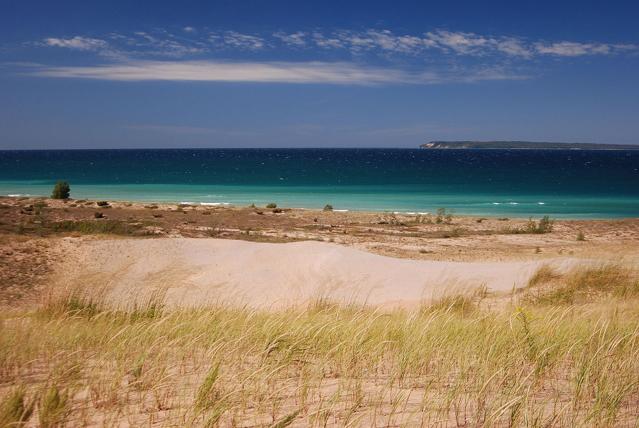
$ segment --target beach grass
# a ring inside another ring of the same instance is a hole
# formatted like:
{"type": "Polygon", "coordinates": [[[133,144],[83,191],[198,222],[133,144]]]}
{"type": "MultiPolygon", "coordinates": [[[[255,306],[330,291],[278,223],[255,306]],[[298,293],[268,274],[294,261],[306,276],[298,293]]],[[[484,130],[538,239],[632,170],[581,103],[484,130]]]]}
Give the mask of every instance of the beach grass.
{"type": "Polygon", "coordinates": [[[4,311],[0,316],[0,422],[19,426],[25,422],[46,426],[70,425],[247,426],[634,426],[639,415],[639,297],[633,272],[613,264],[561,274],[545,270],[531,289],[508,297],[509,304],[484,305],[485,290],[471,294],[443,296],[416,310],[381,311],[366,307],[342,306],[321,298],[304,308],[268,311],[222,305],[199,309],[167,309],[153,298],[143,307],[123,309],[111,307],[90,291],[49,295],[37,309],[4,311]],[[550,280],[558,297],[535,299],[528,298],[550,280]],[[573,299],[562,298],[565,293],[573,293],[573,299]]]}

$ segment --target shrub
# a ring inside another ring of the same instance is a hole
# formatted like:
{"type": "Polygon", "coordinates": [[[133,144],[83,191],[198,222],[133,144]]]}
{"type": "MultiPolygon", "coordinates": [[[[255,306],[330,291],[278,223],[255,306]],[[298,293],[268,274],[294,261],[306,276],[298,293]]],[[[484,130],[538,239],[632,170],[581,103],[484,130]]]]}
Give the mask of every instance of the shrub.
{"type": "Polygon", "coordinates": [[[453,215],[452,211],[447,211],[446,208],[438,208],[436,217],[435,221],[438,225],[439,224],[443,223],[450,224],[452,223],[453,215]]]}
{"type": "Polygon", "coordinates": [[[326,204],[323,209],[323,211],[333,211],[333,206],[329,204],[326,204]]]}
{"type": "Polygon", "coordinates": [[[582,231],[579,231],[576,238],[577,241],[584,241],[586,240],[585,235],[582,231]]]}
{"type": "Polygon", "coordinates": [[[277,204],[275,203],[268,203],[266,206],[266,208],[272,209],[277,208],[277,204]]]}
{"type": "Polygon", "coordinates": [[[544,216],[537,222],[530,218],[527,225],[525,229],[525,233],[541,234],[550,233],[553,229],[554,221],[549,218],[549,216],[544,216]]]}
{"type": "Polygon", "coordinates": [[[52,193],[51,196],[52,199],[68,199],[70,196],[70,187],[67,181],[58,181],[55,185],[52,193]]]}
{"type": "Polygon", "coordinates": [[[103,218],[104,216],[104,214],[100,212],[95,212],[94,214],[94,218],[103,218]]]}
{"type": "Polygon", "coordinates": [[[110,204],[106,201],[98,201],[97,203],[96,201],[97,206],[104,207],[109,205],[110,204]]]}

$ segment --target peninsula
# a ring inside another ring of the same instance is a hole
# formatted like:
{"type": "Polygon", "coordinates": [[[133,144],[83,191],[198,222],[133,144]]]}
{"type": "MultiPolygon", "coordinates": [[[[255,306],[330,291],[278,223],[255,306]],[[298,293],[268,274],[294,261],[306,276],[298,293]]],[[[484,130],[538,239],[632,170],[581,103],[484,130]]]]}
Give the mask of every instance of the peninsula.
{"type": "Polygon", "coordinates": [[[420,146],[420,148],[427,149],[512,149],[535,150],[543,149],[562,150],[639,150],[639,145],[623,144],[576,143],[548,142],[513,141],[431,141],[420,146]]]}

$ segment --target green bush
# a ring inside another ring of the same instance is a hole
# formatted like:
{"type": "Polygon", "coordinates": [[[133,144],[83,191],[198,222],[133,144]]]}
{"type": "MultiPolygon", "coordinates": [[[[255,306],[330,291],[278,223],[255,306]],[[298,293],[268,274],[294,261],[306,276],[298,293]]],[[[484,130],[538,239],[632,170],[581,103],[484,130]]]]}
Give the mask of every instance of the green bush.
{"type": "Polygon", "coordinates": [[[70,196],[70,187],[67,181],[58,181],[55,185],[52,193],[51,196],[52,199],[68,199],[70,196]]]}
{"type": "Polygon", "coordinates": [[[323,211],[333,211],[333,206],[329,204],[326,204],[324,208],[323,207],[323,211]]]}
{"type": "Polygon", "coordinates": [[[549,218],[549,216],[545,216],[540,219],[537,224],[531,217],[526,227],[526,232],[529,233],[539,234],[550,233],[553,229],[554,221],[549,218]]]}
{"type": "Polygon", "coordinates": [[[266,208],[273,209],[273,208],[277,208],[277,204],[275,203],[270,203],[266,205],[266,208]]]}

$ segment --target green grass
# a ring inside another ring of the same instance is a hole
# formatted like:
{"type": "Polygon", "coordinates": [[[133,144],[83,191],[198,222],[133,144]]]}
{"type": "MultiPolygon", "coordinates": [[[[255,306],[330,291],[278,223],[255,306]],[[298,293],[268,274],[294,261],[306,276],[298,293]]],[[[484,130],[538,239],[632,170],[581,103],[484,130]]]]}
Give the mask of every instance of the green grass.
{"type": "Polygon", "coordinates": [[[39,426],[45,428],[62,426],[66,418],[68,399],[67,391],[60,391],[57,386],[53,385],[46,389],[40,401],[38,409],[39,426]]]}
{"type": "Polygon", "coordinates": [[[0,426],[5,427],[19,427],[24,425],[30,418],[33,412],[34,402],[29,400],[26,395],[26,390],[22,387],[17,387],[12,390],[10,390],[2,402],[0,402],[0,426]]]}
{"type": "Polygon", "coordinates": [[[111,307],[98,296],[72,294],[48,300],[38,309],[5,311],[0,314],[0,398],[3,420],[25,420],[45,426],[66,425],[245,426],[457,426],[634,426],[639,398],[639,302],[631,272],[618,266],[603,266],[562,274],[547,271],[531,290],[541,290],[552,277],[554,290],[571,290],[583,299],[516,300],[494,306],[484,291],[441,297],[416,310],[381,311],[364,307],[344,307],[319,297],[306,308],[271,311],[226,306],[172,310],[161,306],[159,298],[151,298],[146,305],[125,310],[111,307]],[[26,411],[34,400],[38,403],[32,414],[26,411]],[[605,290],[605,299],[591,292],[605,290]]]}

